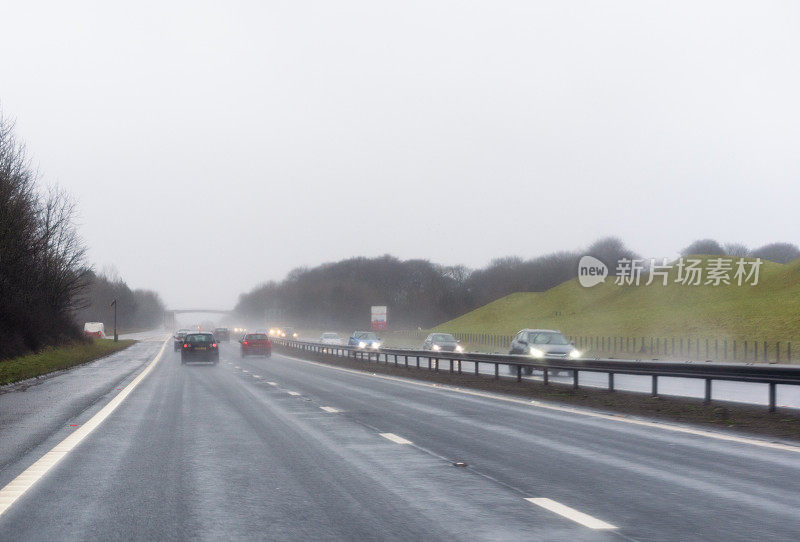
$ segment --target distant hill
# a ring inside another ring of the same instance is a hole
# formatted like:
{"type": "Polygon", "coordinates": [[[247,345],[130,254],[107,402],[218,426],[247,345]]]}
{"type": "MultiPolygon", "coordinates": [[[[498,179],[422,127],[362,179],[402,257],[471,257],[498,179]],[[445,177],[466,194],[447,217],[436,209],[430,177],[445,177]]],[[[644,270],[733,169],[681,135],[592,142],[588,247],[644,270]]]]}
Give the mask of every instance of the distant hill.
{"type": "MultiPolygon", "coordinates": [[[[582,287],[575,278],[542,293],[517,293],[506,296],[455,319],[437,326],[437,330],[466,333],[512,334],[523,328],[553,328],[575,336],[583,335],[681,337],[699,337],[725,339],[783,341],[800,339],[800,258],[784,265],[762,260],[757,286],[748,285],[691,286],[674,283],[678,273],[673,267],[666,286],[657,278],[651,286],[615,285],[615,277],[608,277],[605,282],[590,288],[582,287]]],[[[707,265],[712,256],[698,256],[707,265]]]]}

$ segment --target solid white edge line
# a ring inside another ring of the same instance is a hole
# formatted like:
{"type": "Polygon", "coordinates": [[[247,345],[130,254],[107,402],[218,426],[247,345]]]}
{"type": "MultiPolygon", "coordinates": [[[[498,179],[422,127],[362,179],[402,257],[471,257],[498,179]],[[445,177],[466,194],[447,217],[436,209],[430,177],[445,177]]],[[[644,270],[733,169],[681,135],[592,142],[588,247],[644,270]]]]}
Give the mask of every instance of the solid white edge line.
{"type": "Polygon", "coordinates": [[[321,406],[323,407],[319,407],[323,410],[330,413],[336,413],[341,412],[337,409],[329,406],[321,406]]]}
{"type": "Polygon", "coordinates": [[[141,373],[100,410],[85,423],[53,448],[4,487],[0,491],[0,517],[23,495],[39,480],[62,459],[90,434],[114,411],[152,370],[162,357],[169,340],[167,338],[156,356],[141,373]]]}
{"type": "Polygon", "coordinates": [[[616,529],[617,527],[609,523],[605,522],[587,514],[581,512],[563,504],[548,498],[526,498],[525,500],[529,502],[589,528],[599,530],[605,530],[616,529]]]}
{"type": "Polygon", "coordinates": [[[490,399],[554,411],[563,412],[628,424],[703,437],[724,441],[732,442],[796,453],[800,453],[800,446],[765,441],[752,438],[721,434],[701,429],[672,425],[666,422],[653,422],[622,417],[622,415],[616,415],[600,413],[573,407],[565,407],[533,400],[521,399],[483,392],[428,383],[408,378],[397,377],[373,373],[367,374],[362,371],[311,361],[280,353],[282,357],[296,361],[367,377],[399,382],[406,384],[490,399]]]}
{"type": "Polygon", "coordinates": [[[393,433],[379,433],[380,436],[398,444],[414,444],[408,440],[393,433]]]}

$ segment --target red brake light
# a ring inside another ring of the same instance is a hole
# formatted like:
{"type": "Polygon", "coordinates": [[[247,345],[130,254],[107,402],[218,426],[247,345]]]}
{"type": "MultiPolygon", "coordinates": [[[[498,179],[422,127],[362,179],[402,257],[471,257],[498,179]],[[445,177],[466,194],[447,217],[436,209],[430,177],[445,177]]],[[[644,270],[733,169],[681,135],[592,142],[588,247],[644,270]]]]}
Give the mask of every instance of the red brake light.
{"type": "Polygon", "coordinates": [[[217,348],[217,344],[216,343],[212,343],[212,348],[217,348]]]}
{"type": "Polygon", "coordinates": [[[243,345],[247,345],[249,343],[247,341],[243,341],[243,345]]]}
{"type": "Polygon", "coordinates": [[[183,346],[183,348],[188,348],[189,345],[185,343],[183,346]]]}

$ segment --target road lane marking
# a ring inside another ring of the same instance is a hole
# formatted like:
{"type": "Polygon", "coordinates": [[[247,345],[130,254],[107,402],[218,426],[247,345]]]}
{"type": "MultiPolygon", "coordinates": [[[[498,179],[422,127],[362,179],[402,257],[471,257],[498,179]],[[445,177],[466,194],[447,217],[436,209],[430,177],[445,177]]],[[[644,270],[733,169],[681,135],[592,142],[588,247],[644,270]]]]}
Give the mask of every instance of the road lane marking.
{"type": "Polygon", "coordinates": [[[288,394],[294,396],[299,396],[300,394],[300,393],[292,391],[288,391],[288,394]]]}
{"type": "Polygon", "coordinates": [[[11,507],[16,500],[24,494],[53,467],[99,426],[102,422],[112,414],[116,409],[152,370],[161,359],[169,341],[165,341],[158,353],[142,372],[99,411],[80,427],[53,448],[4,487],[0,491],[0,517],[11,507]]]}
{"type": "Polygon", "coordinates": [[[563,504],[548,498],[526,498],[525,500],[533,504],[541,507],[587,527],[593,529],[604,530],[615,529],[618,527],[581,512],[563,504]]]}
{"type": "Polygon", "coordinates": [[[268,381],[267,384],[271,386],[277,386],[277,383],[276,382],[268,381]]]}
{"type": "Polygon", "coordinates": [[[382,437],[398,444],[414,444],[408,440],[393,433],[379,433],[381,437],[382,437]]]}
{"type": "Polygon", "coordinates": [[[337,409],[329,406],[321,406],[323,407],[319,407],[323,410],[330,413],[336,413],[341,412],[337,409]]]}
{"type": "Polygon", "coordinates": [[[255,378],[261,378],[261,376],[259,375],[253,374],[252,377],[255,378]]]}
{"type": "Polygon", "coordinates": [[[249,373],[249,371],[244,369],[243,370],[242,369],[243,373],[249,373]]]}
{"type": "Polygon", "coordinates": [[[284,358],[325,368],[368,377],[373,377],[415,386],[452,392],[548,410],[568,413],[645,427],[709,438],[723,441],[732,442],[796,453],[800,453],[800,446],[760,440],[752,438],[723,434],[701,429],[672,425],[667,422],[653,422],[622,417],[625,414],[605,414],[573,407],[566,407],[534,400],[516,398],[466,389],[427,383],[409,378],[396,377],[371,373],[312,361],[281,354],[284,358]]]}

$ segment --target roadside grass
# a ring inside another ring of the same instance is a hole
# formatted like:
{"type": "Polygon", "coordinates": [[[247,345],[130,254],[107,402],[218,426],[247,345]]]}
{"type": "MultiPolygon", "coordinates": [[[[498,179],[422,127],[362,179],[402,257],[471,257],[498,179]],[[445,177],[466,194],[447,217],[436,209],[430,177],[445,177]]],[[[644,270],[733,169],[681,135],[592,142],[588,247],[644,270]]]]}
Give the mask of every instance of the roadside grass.
{"type": "Polygon", "coordinates": [[[47,348],[39,352],[11,359],[0,361],[0,385],[3,385],[39,376],[92,361],[131,346],[136,341],[132,340],[121,340],[117,342],[107,339],[96,339],[86,343],[74,343],[58,347],[47,348]]]}
{"type": "MultiPolygon", "coordinates": [[[[468,333],[513,334],[524,328],[553,328],[574,336],[687,337],[725,340],[796,341],[800,338],[800,259],[785,264],[762,261],[758,285],[687,286],[675,283],[676,271],[670,273],[667,286],[656,279],[653,284],[645,287],[646,275],[640,286],[614,284],[614,277],[608,277],[605,282],[591,288],[583,288],[575,278],[542,293],[516,293],[502,298],[436,327],[437,331],[468,333]]],[[[698,257],[707,261],[711,257],[698,257]]]]}

